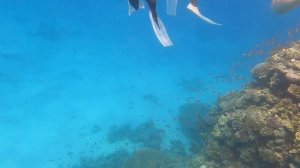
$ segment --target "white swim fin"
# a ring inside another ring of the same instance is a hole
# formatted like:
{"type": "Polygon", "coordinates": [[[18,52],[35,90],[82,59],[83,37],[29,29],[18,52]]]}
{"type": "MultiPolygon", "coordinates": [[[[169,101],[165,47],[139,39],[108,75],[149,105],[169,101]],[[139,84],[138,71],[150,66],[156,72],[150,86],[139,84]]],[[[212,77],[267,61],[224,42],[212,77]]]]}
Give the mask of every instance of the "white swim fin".
{"type": "Polygon", "coordinates": [[[217,23],[212,20],[201,14],[198,8],[198,7],[195,6],[191,3],[189,3],[187,7],[187,9],[188,9],[197,16],[204,21],[210,24],[217,25],[223,25],[218,23],[217,23]]]}
{"type": "Polygon", "coordinates": [[[177,0],[167,0],[167,13],[168,15],[172,15],[175,16],[176,14],[177,4],[177,0]]]}
{"type": "Polygon", "coordinates": [[[157,19],[157,23],[154,19],[151,12],[150,10],[149,15],[151,22],[153,28],[156,35],[156,36],[160,42],[164,47],[172,46],[173,44],[169,37],[167,32],[162,22],[159,18],[158,16],[157,19]]]}
{"type": "Polygon", "coordinates": [[[130,1],[132,0],[128,0],[128,8],[129,6],[128,11],[129,16],[134,12],[137,10],[142,9],[145,7],[144,3],[142,1],[136,0],[130,1]]]}

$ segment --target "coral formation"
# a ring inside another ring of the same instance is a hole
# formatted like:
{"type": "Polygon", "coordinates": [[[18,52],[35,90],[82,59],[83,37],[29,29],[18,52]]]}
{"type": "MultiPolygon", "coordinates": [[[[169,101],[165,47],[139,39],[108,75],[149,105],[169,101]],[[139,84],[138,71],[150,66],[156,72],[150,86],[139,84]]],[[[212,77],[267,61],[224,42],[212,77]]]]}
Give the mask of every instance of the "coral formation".
{"type": "Polygon", "coordinates": [[[124,163],[123,168],[184,168],[186,163],[185,159],[182,157],[161,151],[157,150],[147,149],[143,149],[133,153],[124,163]]]}
{"type": "Polygon", "coordinates": [[[131,128],[129,124],[123,124],[125,125],[117,126],[115,125],[111,127],[107,135],[107,140],[109,143],[113,143],[119,141],[121,141],[129,137],[130,137],[130,136],[132,132],[131,128]]]}
{"type": "Polygon", "coordinates": [[[197,78],[193,78],[189,79],[184,79],[179,83],[179,87],[180,85],[186,92],[199,93],[200,93],[206,89],[207,89],[207,87],[203,81],[201,79],[197,78]]]}
{"type": "Polygon", "coordinates": [[[181,132],[188,138],[190,142],[190,146],[189,151],[192,153],[198,153],[199,149],[200,151],[202,147],[202,143],[201,138],[203,136],[202,133],[205,132],[206,126],[206,122],[204,119],[204,117],[208,110],[208,107],[203,104],[200,102],[195,102],[193,103],[187,103],[181,106],[179,111],[178,120],[181,132]]]}
{"type": "Polygon", "coordinates": [[[156,128],[156,127],[153,121],[152,120],[141,124],[137,128],[133,129],[131,128],[129,124],[122,125],[118,127],[116,126],[111,127],[111,128],[108,134],[107,133],[107,138],[108,142],[113,143],[119,141],[121,141],[127,139],[132,143],[141,144],[145,147],[156,149],[160,149],[161,145],[162,141],[163,143],[164,130],[156,128]]]}
{"type": "Polygon", "coordinates": [[[187,153],[186,153],[184,144],[179,140],[171,140],[170,145],[168,149],[168,151],[174,154],[182,156],[186,156],[187,153]]]}
{"type": "Polygon", "coordinates": [[[128,152],[124,150],[119,150],[121,151],[117,151],[109,155],[105,156],[101,156],[97,158],[93,159],[87,158],[81,158],[80,163],[79,165],[73,167],[78,168],[121,168],[125,160],[129,157],[129,153],[128,152]]]}
{"type": "Polygon", "coordinates": [[[160,102],[159,98],[153,94],[144,94],[143,97],[144,100],[156,106],[161,106],[162,104],[160,102]]]}
{"type": "Polygon", "coordinates": [[[190,161],[189,158],[169,152],[160,150],[146,148],[144,149],[140,149],[130,154],[126,151],[122,150],[121,151],[117,151],[109,155],[105,156],[101,156],[95,159],[82,158],[79,165],[73,167],[75,168],[197,168],[196,166],[192,167],[187,165],[192,163],[196,164],[197,162],[199,165],[199,161],[193,160],[193,162],[190,161]]]}
{"type": "MultiPolygon", "coordinates": [[[[300,145],[299,141],[300,137],[300,110],[299,106],[300,90],[300,68],[299,64],[300,60],[300,43],[295,43],[288,47],[277,51],[267,59],[265,63],[259,64],[252,69],[252,74],[255,80],[251,83],[243,90],[239,92],[230,93],[225,96],[218,99],[217,107],[218,115],[215,115],[216,119],[214,124],[207,130],[209,136],[203,137],[205,142],[203,149],[202,154],[206,156],[206,160],[215,162],[213,167],[261,168],[268,167],[280,168],[281,167],[300,167],[300,145]]],[[[208,112],[216,114],[216,110],[212,110],[208,112]]]]}

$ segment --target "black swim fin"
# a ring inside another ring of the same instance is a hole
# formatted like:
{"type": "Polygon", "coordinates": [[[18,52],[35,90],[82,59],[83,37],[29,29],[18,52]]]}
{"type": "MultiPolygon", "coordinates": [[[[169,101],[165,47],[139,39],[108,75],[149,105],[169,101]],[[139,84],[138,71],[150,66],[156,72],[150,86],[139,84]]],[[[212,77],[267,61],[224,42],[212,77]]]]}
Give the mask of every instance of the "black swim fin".
{"type": "Polygon", "coordinates": [[[128,9],[128,13],[130,16],[133,12],[138,10],[144,8],[144,5],[142,1],[138,0],[128,0],[129,10],[128,9]]]}
{"type": "Polygon", "coordinates": [[[136,10],[138,10],[140,6],[139,5],[139,0],[129,0],[129,4],[136,10]]]}
{"type": "Polygon", "coordinates": [[[153,29],[157,38],[164,47],[168,47],[173,45],[173,44],[169,37],[165,27],[163,23],[157,15],[155,19],[152,14],[150,10],[149,12],[149,15],[153,29]]]}

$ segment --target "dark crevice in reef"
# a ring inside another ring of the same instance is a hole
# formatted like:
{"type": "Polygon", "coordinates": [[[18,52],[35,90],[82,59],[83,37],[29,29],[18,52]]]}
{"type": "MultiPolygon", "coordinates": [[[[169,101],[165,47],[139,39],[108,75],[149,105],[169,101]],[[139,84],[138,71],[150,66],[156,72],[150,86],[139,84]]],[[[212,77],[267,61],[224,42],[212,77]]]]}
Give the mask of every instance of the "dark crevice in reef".
{"type": "MultiPolygon", "coordinates": [[[[251,72],[255,80],[248,84],[243,90],[229,93],[225,96],[219,97],[215,106],[209,109],[199,104],[188,104],[181,106],[178,118],[180,130],[191,142],[189,155],[185,154],[180,155],[172,152],[163,150],[159,148],[159,143],[155,143],[158,148],[154,149],[147,148],[138,150],[131,153],[126,153],[126,157],[119,155],[122,162],[114,167],[126,168],[237,168],[264,168],[268,167],[277,168],[295,168],[300,167],[300,42],[296,42],[285,48],[274,51],[270,57],[263,63],[256,65],[251,72]]],[[[91,161],[88,163],[95,166],[90,166],[85,162],[78,168],[102,168],[99,163],[98,165],[91,161]]],[[[161,135],[158,133],[153,133],[153,135],[161,135]]],[[[108,168],[114,168],[111,164],[108,168]]],[[[157,128],[151,131],[156,132],[157,128]]]]}

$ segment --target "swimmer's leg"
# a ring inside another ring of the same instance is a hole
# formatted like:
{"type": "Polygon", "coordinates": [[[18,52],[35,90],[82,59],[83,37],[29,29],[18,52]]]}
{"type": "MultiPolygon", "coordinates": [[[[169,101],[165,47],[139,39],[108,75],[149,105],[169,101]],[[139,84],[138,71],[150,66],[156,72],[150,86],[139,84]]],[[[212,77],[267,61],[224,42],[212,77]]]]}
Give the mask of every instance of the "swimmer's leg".
{"type": "Polygon", "coordinates": [[[156,36],[160,42],[164,47],[172,46],[173,44],[169,37],[167,32],[163,23],[160,19],[157,14],[156,7],[156,0],[146,0],[148,4],[150,11],[149,10],[149,15],[151,22],[153,28],[156,36]]]}
{"type": "Polygon", "coordinates": [[[187,7],[187,9],[188,9],[197,16],[204,21],[210,24],[217,25],[222,25],[218,23],[217,23],[203,15],[201,13],[198,8],[198,1],[196,0],[191,0],[187,7]]]}
{"type": "Polygon", "coordinates": [[[300,5],[300,0],[272,0],[272,9],[275,13],[280,14],[281,14],[285,13],[299,5],[300,5]]]}
{"type": "Polygon", "coordinates": [[[153,29],[157,38],[164,47],[168,47],[173,45],[172,41],[170,39],[165,27],[163,23],[158,16],[156,19],[155,21],[151,12],[150,10],[149,15],[153,29]]]}
{"type": "Polygon", "coordinates": [[[151,14],[153,19],[157,25],[158,26],[159,26],[158,22],[157,18],[158,20],[158,17],[156,9],[156,0],[146,0],[147,3],[149,7],[150,11],[151,14]]]}
{"type": "Polygon", "coordinates": [[[168,15],[172,15],[175,16],[176,14],[177,4],[177,0],[167,0],[167,13],[168,15]]]}
{"type": "Polygon", "coordinates": [[[128,9],[128,14],[131,15],[134,11],[144,8],[144,5],[142,1],[138,0],[128,0],[129,10],[128,9]]]}

